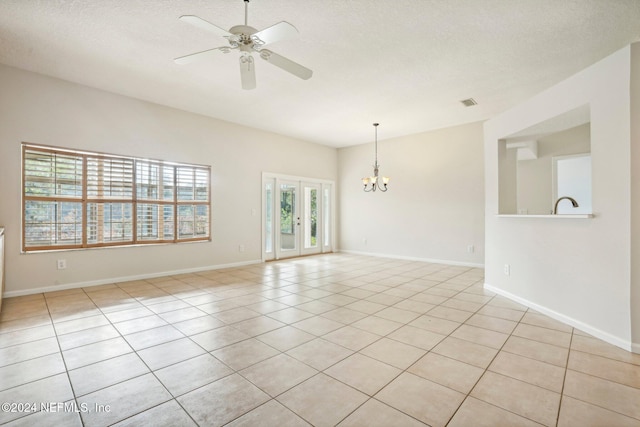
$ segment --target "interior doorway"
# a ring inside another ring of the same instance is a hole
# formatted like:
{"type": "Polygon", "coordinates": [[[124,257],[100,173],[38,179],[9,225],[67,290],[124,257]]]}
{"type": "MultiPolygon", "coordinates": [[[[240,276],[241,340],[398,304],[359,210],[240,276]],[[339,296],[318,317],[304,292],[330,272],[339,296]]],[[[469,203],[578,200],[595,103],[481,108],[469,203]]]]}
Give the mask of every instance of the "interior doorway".
{"type": "Polygon", "coordinates": [[[329,252],[333,251],[333,182],[271,174],[264,174],[262,183],[263,211],[262,219],[263,225],[263,260],[268,260],[285,258],[329,252]]]}

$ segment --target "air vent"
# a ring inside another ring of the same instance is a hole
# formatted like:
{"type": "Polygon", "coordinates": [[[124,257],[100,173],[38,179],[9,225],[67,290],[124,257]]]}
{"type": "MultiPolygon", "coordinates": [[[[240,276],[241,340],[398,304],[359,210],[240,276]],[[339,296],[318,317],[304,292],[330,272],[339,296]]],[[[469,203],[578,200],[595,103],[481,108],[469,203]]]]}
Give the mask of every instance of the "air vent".
{"type": "Polygon", "coordinates": [[[466,107],[470,107],[478,104],[477,103],[473,98],[469,98],[461,101],[460,102],[466,107]]]}

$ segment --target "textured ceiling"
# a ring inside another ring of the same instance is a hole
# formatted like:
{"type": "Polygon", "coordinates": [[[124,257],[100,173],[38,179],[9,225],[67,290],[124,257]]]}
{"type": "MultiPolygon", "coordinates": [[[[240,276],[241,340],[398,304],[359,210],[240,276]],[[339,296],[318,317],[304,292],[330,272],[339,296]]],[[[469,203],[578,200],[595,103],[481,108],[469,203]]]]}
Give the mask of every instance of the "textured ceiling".
{"type": "Polygon", "coordinates": [[[252,127],[335,147],[365,143],[373,140],[372,122],[380,122],[379,140],[490,118],[564,79],[634,41],[640,40],[640,0],[252,0],[249,6],[249,24],[259,30],[285,19],[297,27],[301,37],[273,44],[270,49],[315,71],[311,80],[300,80],[256,57],[257,90],[241,90],[237,52],[186,65],[175,65],[173,58],[226,44],[222,38],[177,20],[180,15],[196,15],[226,29],[244,22],[243,0],[0,0],[0,63],[252,127]],[[479,105],[466,108],[458,101],[472,97],[479,105]]]}

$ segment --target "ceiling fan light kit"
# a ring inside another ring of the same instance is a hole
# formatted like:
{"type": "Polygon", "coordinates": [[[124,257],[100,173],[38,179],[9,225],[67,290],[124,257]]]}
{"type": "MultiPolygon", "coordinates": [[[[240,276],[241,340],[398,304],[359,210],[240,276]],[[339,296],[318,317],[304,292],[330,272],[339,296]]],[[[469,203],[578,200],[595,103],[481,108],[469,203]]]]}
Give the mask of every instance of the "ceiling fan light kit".
{"type": "Polygon", "coordinates": [[[299,33],[294,26],[284,20],[260,31],[248,25],[248,8],[249,0],[244,0],[245,4],[245,25],[237,25],[232,27],[227,31],[203,19],[193,15],[183,15],[179,19],[196,27],[213,33],[227,40],[229,46],[222,46],[176,58],[173,61],[178,64],[185,64],[214,55],[220,52],[226,54],[234,50],[240,51],[241,55],[239,60],[242,88],[246,90],[254,89],[256,85],[255,70],[252,53],[256,52],[265,61],[304,80],[311,78],[313,71],[264,47],[276,42],[297,37],[299,33]]]}

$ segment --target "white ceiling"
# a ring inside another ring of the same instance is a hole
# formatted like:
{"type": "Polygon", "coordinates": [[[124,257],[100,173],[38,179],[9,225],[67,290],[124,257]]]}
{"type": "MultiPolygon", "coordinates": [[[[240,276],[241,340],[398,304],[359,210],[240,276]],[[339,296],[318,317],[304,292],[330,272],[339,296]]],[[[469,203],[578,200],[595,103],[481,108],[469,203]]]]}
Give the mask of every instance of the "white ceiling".
{"type": "Polygon", "coordinates": [[[490,118],[564,79],[634,41],[640,40],[640,0],[252,0],[249,6],[249,25],[260,30],[285,19],[297,27],[301,38],[272,44],[270,49],[315,71],[311,80],[301,80],[256,57],[257,90],[241,90],[237,52],[186,65],[175,65],[173,58],[226,44],[225,40],[178,20],[181,15],[196,15],[226,29],[244,22],[244,0],[0,0],[0,63],[260,129],[339,148],[373,141],[373,122],[380,122],[379,140],[490,118]],[[479,104],[465,109],[458,101],[473,97],[479,104]]]}

